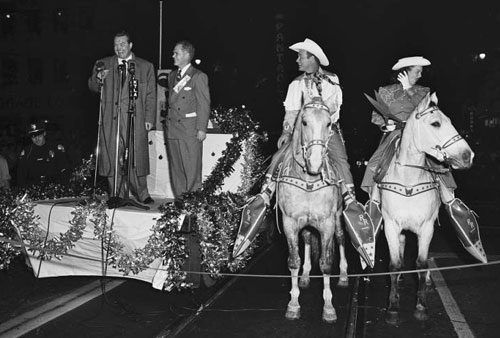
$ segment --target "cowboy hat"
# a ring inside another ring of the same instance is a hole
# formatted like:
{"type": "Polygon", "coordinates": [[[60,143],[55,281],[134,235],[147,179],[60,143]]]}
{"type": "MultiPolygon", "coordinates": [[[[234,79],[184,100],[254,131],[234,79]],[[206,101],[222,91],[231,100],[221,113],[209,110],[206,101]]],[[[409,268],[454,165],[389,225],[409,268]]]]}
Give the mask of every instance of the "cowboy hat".
{"type": "Polygon", "coordinates": [[[306,38],[303,42],[299,42],[292,45],[289,48],[297,52],[299,52],[299,50],[304,50],[312,54],[316,57],[317,57],[321,65],[326,66],[330,65],[327,57],[319,45],[312,40],[306,38]]]}
{"type": "Polygon", "coordinates": [[[427,66],[431,64],[430,61],[420,56],[414,56],[412,57],[407,57],[399,59],[397,63],[392,67],[392,70],[398,70],[406,67],[413,66],[427,66]]]}

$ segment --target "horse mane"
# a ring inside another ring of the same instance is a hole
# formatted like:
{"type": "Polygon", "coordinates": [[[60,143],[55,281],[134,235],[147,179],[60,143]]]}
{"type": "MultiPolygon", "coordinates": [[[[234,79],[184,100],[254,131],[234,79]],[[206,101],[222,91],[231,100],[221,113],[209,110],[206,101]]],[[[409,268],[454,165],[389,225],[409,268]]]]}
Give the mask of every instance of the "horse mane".
{"type": "MultiPolygon", "coordinates": [[[[323,110],[324,109],[328,110],[327,106],[324,104],[322,99],[318,97],[314,97],[309,103],[303,105],[296,118],[292,135],[292,140],[277,151],[282,153],[282,156],[275,156],[276,159],[281,158],[283,164],[287,164],[292,163],[292,161],[296,162],[301,168],[305,168],[306,164],[305,160],[303,156],[302,142],[301,138],[303,127],[302,121],[303,119],[304,109],[309,107],[310,108],[315,107],[316,109],[318,105],[324,106],[323,110]]],[[[334,166],[329,163],[329,167],[333,168],[334,166]]],[[[330,174],[325,176],[330,178],[330,174]]],[[[272,165],[278,163],[271,163],[271,167],[272,165]]]]}
{"type": "Polygon", "coordinates": [[[294,130],[292,136],[292,140],[290,150],[288,156],[292,157],[301,167],[305,167],[305,162],[301,154],[302,150],[301,143],[302,127],[303,111],[304,107],[303,106],[296,119],[295,124],[294,130]]]}

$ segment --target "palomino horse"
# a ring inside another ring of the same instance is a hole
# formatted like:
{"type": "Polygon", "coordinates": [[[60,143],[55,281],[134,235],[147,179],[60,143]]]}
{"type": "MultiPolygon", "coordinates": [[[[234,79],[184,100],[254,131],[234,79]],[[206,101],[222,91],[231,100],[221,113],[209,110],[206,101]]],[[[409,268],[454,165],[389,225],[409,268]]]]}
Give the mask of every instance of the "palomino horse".
{"type": "MultiPolygon", "coordinates": [[[[471,167],[474,154],[468,144],[458,133],[447,116],[436,106],[437,98],[428,94],[410,115],[403,130],[399,146],[396,154],[392,160],[386,174],[378,185],[381,193],[381,203],[385,234],[388,244],[390,255],[390,272],[401,272],[405,245],[405,236],[401,231],[408,230],[416,234],[418,241],[418,256],[416,262],[417,269],[425,270],[427,266],[428,252],[434,229],[434,223],[438,215],[439,208],[441,203],[438,184],[433,176],[432,169],[426,166],[426,153],[439,161],[447,163],[454,169],[465,169],[471,167]]],[[[427,271],[418,272],[418,285],[416,307],[414,315],[419,321],[428,319],[426,296],[426,286],[430,285],[430,277],[427,271]]],[[[391,274],[391,284],[386,322],[393,324],[399,324],[399,274],[391,274]]]]}
{"type": "MultiPolygon", "coordinates": [[[[330,323],[336,321],[337,317],[335,310],[332,304],[332,292],[330,288],[330,278],[335,250],[334,235],[339,243],[340,261],[340,271],[339,286],[347,286],[348,283],[343,231],[340,220],[342,209],[341,199],[339,193],[339,188],[335,183],[327,153],[328,143],[332,130],[332,125],[328,108],[319,101],[313,101],[303,107],[297,119],[292,139],[285,153],[284,160],[280,170],[277,189],[277,200],[283,216],[283,227],[288,245],[288,266],[291,273],[291,299],[286,310],[286,318],[291,320],[300,318],[299,289],[298,277],[301,260],[299,253],[299,234],[301,230],[304,241],[304,260],[303,271],[300,281],[300,288],[309,286],[311,265],[311,236],[319,235],[319,240],[321,247],[319,262],[320,268],[323,275],[323,297],[324,301],[323,312],[323,320],[330,323]]],[[[317,248],[318,240],[313,242],[313,249],[317,248]]]]}

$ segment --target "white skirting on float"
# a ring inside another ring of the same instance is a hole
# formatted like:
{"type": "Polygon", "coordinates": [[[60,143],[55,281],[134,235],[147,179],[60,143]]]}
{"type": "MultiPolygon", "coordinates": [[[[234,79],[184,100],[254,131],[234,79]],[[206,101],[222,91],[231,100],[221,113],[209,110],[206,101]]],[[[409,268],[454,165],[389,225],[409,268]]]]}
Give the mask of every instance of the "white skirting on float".
{"type": "MultiPolygon", "coordinates": [[[[146,211],[131,206],[115,209],[107,210],[107,215],[113,222],[113,228],[127,253],[144,247],[151,233],[151,229],[161,215],[158,209],[159,205],[173,199],[170,182],[165,144],[162,131],[151,131],[149,135],[150,173],[148,177],[148,189],[155,201],[150,210],[146,211]]],[[[62,276],[96,276],[123,277],[136,279],[152,283],[155,288],[162,288],[165,275],[161,269],[161,259],[157,259],[145,270],[137,274],[130,273],[127,277],[115,267],[105,265],[105,253],[101,246],[101,241],[94,237],[94,228],[92,223],[88,222],[81,240],[77,241],[74,245],[62,259],[54,258],[42,261],[35,257],[28,251],[29,258],[35,276],[40,278],[62,276]]],[[[60,235],[68,230],[73,211],[77,201],[71,200],[52,200],[36,202],[35,212],[39,217],[39,223],[42,230],[47,231],[49,239],[60,235]]],[[[207,138],[204,143],[203,158],[203,180],[209,175],[232,136],[227,134],[207,134],[207,138]]],[[[241,183],[242,161],[241,157],[234,166],[234,172],[225,181],[221,190],[235,192],[241,183]]]]}

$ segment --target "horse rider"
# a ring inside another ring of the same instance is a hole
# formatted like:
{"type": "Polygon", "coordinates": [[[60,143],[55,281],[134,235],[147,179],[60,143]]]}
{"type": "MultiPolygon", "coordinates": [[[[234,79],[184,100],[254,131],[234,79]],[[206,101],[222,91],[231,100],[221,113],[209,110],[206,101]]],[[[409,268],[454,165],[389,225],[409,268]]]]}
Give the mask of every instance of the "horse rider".
{"type": "Polygon", "coordinates": [[[365,247],[374,245],[373,230],[373,225],[362,205],[356,201],[353,181],[344,142],[339,124],[340,110],[342,102],[342,92],[337,75],[323,70],[320,66],[329,66],[329,60],[319,45],[312,40],[306,39],[293,45],[288,48],[298,53],[297,62],[299,70],[303,72],[290,83],[284,104],[285,110],[282,134],[277,142],[278,150],[275,154],[266,175],[266,181],[263,186],[260,193],[250,200],[243,210],[240,231],[236,240],[234,252],[236,256],[244,251],[252,241],[262,221],[276,187],[276,181],[286,145],[290,143],[296,119],[303,106],[315,99],[320,98],[328,108],[331,116],[332,128],[332,134],[328,143],[328,151],[329,157],[335,168],[345,203],[344,216],[346,220],[346,226],[351,236],[351,240],[362,256],[366,256],[365,247]],[[250,236],[244,236],[250,233],[250,236]]]}
{"type": "MultiPolygon", "coordinates": [[[[380,191],[377,182],[382,179],[389,162],[393,157],[386,154],[391,154],[390,148],[395,149],[396,142],[400,139],[405,122],[424,97],[429,93],[431,89],[416,84],[422,75],[423,67],[431,65],[430,61],[420,56],[413,56],[400,59],[392,68],[393,72],[393,84],[379,88],[378,95],[390,112],[389,116],[384,116],[374,110],[372,114],[372,123],[378,125],[384,133],[378,147],[368,162],[362,183],[361,188],[369,194],[370,198],[365,208],[369,213],[374,224],[376,238],[381,228],[382,216],[380,209],[380,191]]],[[[456,231],[464,235],[463,240],[467,242],[467,246],[474,244],[470,237],[471,229],[478,226],[475,214],[462,201],[454,196],[454,191],[457,187],[451,172],[442,164],[428,156],[427,165],[430,171],[435,173],[436,179],[439,183],[440,198],[445,205],[452,224],[456,231]]]]}

